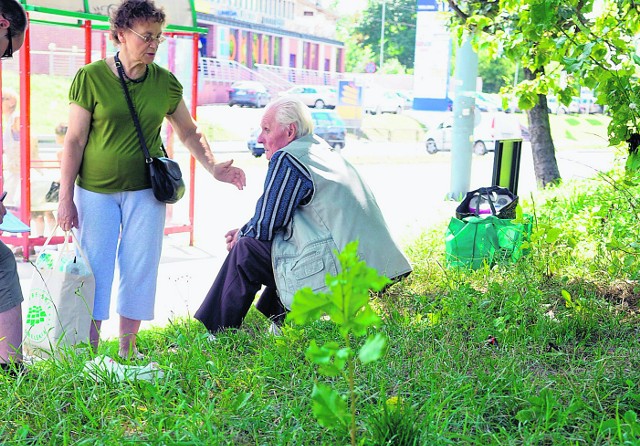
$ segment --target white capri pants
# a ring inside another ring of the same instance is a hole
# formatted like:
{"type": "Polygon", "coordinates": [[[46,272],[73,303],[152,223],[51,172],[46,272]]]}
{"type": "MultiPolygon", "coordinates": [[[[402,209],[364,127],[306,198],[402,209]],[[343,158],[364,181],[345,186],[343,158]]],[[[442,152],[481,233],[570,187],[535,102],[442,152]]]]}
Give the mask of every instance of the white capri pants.
{"type": "Polygon", "coordinates": [[[154,309],[158,269],[161,255],[166,211],[166,205],[155,198],[151,189],[113,193],[109,194],[92,192],[75,185],[74,201],[77,207],[79,220],[78,237],[94,274],[96,287],[93,316],[94,320],[100,321],[109,319],[110,302],[116,262],[119,269],[119,286],[117,300],[117,314],[135,320],[152,320],[154,316],[154,309]]]}

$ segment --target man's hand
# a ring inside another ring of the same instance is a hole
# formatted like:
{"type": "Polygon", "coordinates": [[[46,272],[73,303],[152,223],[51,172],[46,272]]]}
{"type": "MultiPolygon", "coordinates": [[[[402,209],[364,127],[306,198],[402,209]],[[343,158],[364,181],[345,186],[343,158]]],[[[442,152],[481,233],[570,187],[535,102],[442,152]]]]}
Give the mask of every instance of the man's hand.
{"type": "Polygon", "coordinates": [[[227,247],[228,252],[229,251],[234,247],[236,242],[238,238],[239,229],[232,229],[225,234],[225,239],[227,247]]]}
{"type": "Polygon", "coordinates": [[[234,160],[227,160],[229,161],[220,162],[215,164],[213,174],[216,179],[220,181],[229,183],[235,185],[239,190],[243,190],[244,186],[246,186],[246,179],[244,171],[242,169],[232,166],[234,160]]]}

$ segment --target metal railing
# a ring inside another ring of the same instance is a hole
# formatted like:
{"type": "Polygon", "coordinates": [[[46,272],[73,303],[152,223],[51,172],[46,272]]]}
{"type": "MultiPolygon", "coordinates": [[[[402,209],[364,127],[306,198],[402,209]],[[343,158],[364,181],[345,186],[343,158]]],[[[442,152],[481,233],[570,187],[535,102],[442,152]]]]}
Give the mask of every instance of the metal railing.
{"type": "Polygon", "coordinates": [[[268,72],[285,81],[291,84],[301,84],[324,85],[337,86],[338,80],[342,78],[342,73],[321,71],[308,69],[294,68],[261,64],[256,64],[256,66],[260,72],[268,72]]]}
{"type": "MultiPolygon", "coordinates": [[[[73,47],[69,48],[59,48],[54,44],[50,44],[48,50],[30,50],[30,65],[32,74],[45,74],[55,76],[60,76],[73,77],[81,67],[85,65],[85,57],[84,48],[73,47]]],[[[10,71],[19,72],[19,61],[17,57],[3,61],[2,70],[8,72],[10,71]]],[[[92,60],[98,60],[101,56],[100,51],[92,51],[92,60]]]]}
{"type": "Polygon", "coordinates": [[[199,60],[199,70],[202,81],[217,84],[231,84],[234,82],[242,80],[248,80],[262,82],[272,95],[274,95],[290,87],[292,85],[269,72],[253,70],[233,60],[201,57],[199,60]]]}

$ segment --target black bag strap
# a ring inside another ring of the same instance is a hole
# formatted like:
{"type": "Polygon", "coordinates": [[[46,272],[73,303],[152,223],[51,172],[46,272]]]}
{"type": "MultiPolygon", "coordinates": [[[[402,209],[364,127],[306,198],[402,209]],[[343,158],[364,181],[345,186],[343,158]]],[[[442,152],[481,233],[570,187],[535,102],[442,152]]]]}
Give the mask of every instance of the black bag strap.
{"type": "MultiPolygon", "coordinates": [[[[492,187],[482,188],[478,189],[475,196],[481,197],[485,197],[489,204],[492,213],[495,217],[497,214],[493,200],[491,196],[497,190],[493,185],[492,187]]],[[[479,199],[478,204],[475,209],[475,215],[479,217],[479,199]]]]}
{"type": "MultiPolygon", "coordinates": [[[[121,85],[135,126],[142,151],[145,157],[145,162],[150,165],[153,161],[153,160],[149,153],[139,121],[138,116],[136,112],[128,89],[124,77],[124,69],[118,57],[119,52],[114,55],[115,65],[118,72],[121,85]]],[[[161,147],[166,157],[167,155],[164,146],[161,147]]]]}

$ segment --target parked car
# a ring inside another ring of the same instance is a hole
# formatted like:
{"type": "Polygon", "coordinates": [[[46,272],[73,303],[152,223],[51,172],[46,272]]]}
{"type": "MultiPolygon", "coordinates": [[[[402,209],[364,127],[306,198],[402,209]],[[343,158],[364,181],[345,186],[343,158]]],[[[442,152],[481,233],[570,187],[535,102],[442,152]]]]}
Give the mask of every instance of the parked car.
{"type": "MultiPolygon", "coordinates": [[[[469,97],[474,97],[474,105],[476,111],[485,112],[499,112],[503,111],[502,104],[502,100],[499,94],[494,94],[478,92],[468,92],[463,95],[469,97]]],[[[450,100],[455,100],[455,95],[451,93],[450,100]]],[[[450,110],[454,104],[452,102],[450,110]]]]}
{"type": "Polygon", "coordinates": [[[297,85],[279,94],[283,96],[292,96],[303,102],[306,105],[317,109],[330,108],[334,108],[337,104],[337,89],[331,86],[319,85],[297,85]]]}
{"type": "MultiPolygon", "coordinates": [[[[495,151],[495,140],[508,139],[524,139],[528,135],[528,131],[525,127],[524,132],[516,115],[499,112],[492,113],[486,112],[481,112],[477,120],[477,124],[474,129],[472,149],[474,154],[483,155],[490,151],[495,151]]],[[[439,151],[450,151],[452,146],[453,132],[453,117],[449,116],[432,130],[427,132],[426,141],[426,149],[428,153],[433,154],[439,151]]]]}
{"type": "Polygon", "coordinates": [[[507,98],[507,107],[504,111],[507,113],[521,113],[522,111],[519,106],[518,103],[518,98],[514,96],[512,96],[507,98]]]}
{"type": "Polygon", "coordinates": [[[569,105],[562,104],[555,96],[547,96],[547,105],[549,113],[560,115],[563,114],[573,114],[580,113],[580,99],[575,97],[574,97],[569,105]]]}
{"type": "Polygon", "coordinates": [[[547,96],[547,107],[549,113],[559,115],[569,113],[568,108],[569,107],[558,101],[557,97],[553,96],[547,96]]]}
{"type": "Polygon", "coordinates": [[[492,94],[479,92],[475,92],[475,105],[476,109],[482,112],[498,112],[503,111],[502,100],[500,96],[496,94],[492,94]]]}
{"type": "Polygon", "coordinates": [[[271,96],[266,87],[262,83],[255,81],[237,81],[232,84],[229,90],[229,98],[228,105],[231,106],[236,105],[260,108],[265,106],[270,101],[271,96]]]}
{"type": "MultiPolygon", "coordinates": [[[[311,114],[314,125],[314,133],[318,136],[322,138],[333,147],[337,149],[341,149],[345,147],[346,135],[346,127],[344,121],[340,118],[336,112],[329,110],[311,110],[311,114]]],[[[256,142],[261,129],[258,128],[251,131],[250,137],[247,142],[247,146],[249,150],[254,157],[261,157],[264,153],[264,147],[262,143],[256,142]]]]}
{"type": "Polygon", "coordinates": [[[412,109],[413,107],[414,95],[413,91],[407,90],[399,90],[395,93],[405,100],[404,107],[406,109],[412,109]]]}
{"type": "Polygon", "coordinates": [[[400,114],[404,110],[406,102],[405,98],[399,95],[395,91],[367,88],[363,94],[363,107],[365,112],[374,115],[381,113],[391,113],[400,114]]]}
{"type": "Polygon", "coordinates": [[[256,128],[251,130],[249,138],[247,144],[248,149],[254,157],[259,157],[261,156],[266,152],[262,143],[256,142],[261,130],[260,128],[256,128]]]}
{"type": "Polygon", "coordinates": [[[346,133],[346,127],[344,122],[336,112],[327,110],[312,110],[311,113],[314,124],[314,133],[318,136],[322,138],[334,148],[341,149],[345,147],[346,133]]]}
{"type": "Polygon", "coordinates": [[[603,112],[603,107],[595,102],[597,98],[591,97],[582,97],[579,101],[579,112],[585,114],[599,114],[603,112]]]}

